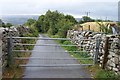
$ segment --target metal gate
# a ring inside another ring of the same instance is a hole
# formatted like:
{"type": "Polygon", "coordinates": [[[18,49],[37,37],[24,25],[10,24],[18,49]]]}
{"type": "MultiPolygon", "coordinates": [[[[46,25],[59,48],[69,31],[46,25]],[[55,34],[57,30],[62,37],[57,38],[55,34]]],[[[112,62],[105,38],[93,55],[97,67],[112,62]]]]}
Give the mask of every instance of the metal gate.
{"type": "MultiPolygon", "coordinates": [[[[97,45],[100,43],[97,43],[96,47],[96,51],[94,56],[88,56],[89,54],[90,53],[81,48],[86,45],[84,45],[80,44],[82,45],[69,44],[65,45],[61,44],[58,44],[54,41],[71,41],[71,39],[63,38],[48,38],[32,37],[14,37],[10,36],[8,39],[8,65],[14,64],[14,61],[18,60],[20,61],[29,60],[27,61],[32,60],[37,60],[35,61],[39,63],[37,64],[19,64],[20,67],[68,67],[73,66],[90,65],[94,65],[94,63],[97,63],[98,54],[97,54],[99,50],[98,49],[99,46],[97,45]],[[40,57],[31,57],[33,56],[27,57],[22,57],[18,55],[15,54],[23,54],[24,52],[24,54],[31,53],[31,55],[34,53],[39,53],[40,57]],[[45,43],[36,44],[38,43],[31,44],[27,44],[22,42],[21,44],[21,41],[22,39],[30,41],[29,40],[41,41],[42,43],[42,41],[45,43]],[[80,50],[70,51],[72,50],[67,51],[62,49],[61,47],[76,47],[80,48],[80,50]],[[27,49],[27,46],[33,46],[35,47],[40,46],[41,50],[40,51],[38,47],[38,50],[34,50],[33,48],[33,50],[25,49],[22,47],[26,46],[27,49]],[[90,61],[90,63],[80,63],[80,61],[90,61]],[[41,51],[43,46],[45,50],[47,48],[48,50],[41,51]],[[49,44],[48,45],[49,41],[51,41],[54,43],[49,44]],[[77,56],[78,55],[82,55],[83,53],[83,57],[81,57],[77,56]],[[84,54],[88,54],[87,57],[84,57],[84,54]],[[69,55],[69,57],[64,57],[67,55],[69,55]],[[74,55],[72,55],[68,53],[72,53],[74,55]],[[52,51],[50,50],[49,52],[49,49],[52,49],[52,51]],[[49,54],[47,56],[47,53],[51,53],[49,54]],[[74,61],[73,62],[73,63],[70,62],[74,61]],[[76,57],[74,56],[76,55],[76,57]],[[60,55],[61,57],[59,57],[60,55]],[[61,55],[62,53],[62,56],[61,55]],[[13,56],[14,55],[16,56],[13,56]],[[50,56],[52,57],[49,57],[50,56]]],[[[83,39],[83,41],[89,40],[91,39],[83,39]]]]}

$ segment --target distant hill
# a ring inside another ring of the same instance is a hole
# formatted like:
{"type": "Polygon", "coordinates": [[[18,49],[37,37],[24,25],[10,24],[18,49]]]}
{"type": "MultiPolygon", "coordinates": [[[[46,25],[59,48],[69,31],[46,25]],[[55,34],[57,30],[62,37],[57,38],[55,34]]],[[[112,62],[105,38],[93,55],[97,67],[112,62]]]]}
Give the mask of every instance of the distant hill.
{"type": "Polygon", "coordinates": [[[82,18],[75,18],[78,23],[81,19],[82,18]]]}
{"type": "Polygon", "coordinates": [[[8,23],[12,23],[14,25],[22,25],[23,24],[30,18],[37,20],[39,16],[35,15],[14,15],[10,16],[11,15],[7,16],[2,16],[2,18],[1,18],[3,22],[8,23]]]}

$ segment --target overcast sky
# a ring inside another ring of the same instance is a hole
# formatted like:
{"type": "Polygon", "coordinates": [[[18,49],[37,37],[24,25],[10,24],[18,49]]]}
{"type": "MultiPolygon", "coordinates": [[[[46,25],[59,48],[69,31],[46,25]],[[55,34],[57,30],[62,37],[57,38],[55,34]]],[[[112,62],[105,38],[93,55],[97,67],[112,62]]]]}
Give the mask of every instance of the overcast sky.
{"type": "Polygon", "coordinates": [[[37,15],[45,14],[45,13],[48,9],[51,10],[58,10],[58,11],[66,14],[70,14],[77,18],[79,18],[84,15],[87,15],[84,13],[88,12],[91,12],[89,16],[93,17],[94,18],[106,19],[106,17],[109,19],[113,20],[117,20],[118,14],[117,15],[118,11],[118,1],[120,0],[83,0],[85,1],[81,0],[0,0],[0,15],[26,15],[24,14],[30,15],[34,14],[34,15],[38,14],[37,15]]]}

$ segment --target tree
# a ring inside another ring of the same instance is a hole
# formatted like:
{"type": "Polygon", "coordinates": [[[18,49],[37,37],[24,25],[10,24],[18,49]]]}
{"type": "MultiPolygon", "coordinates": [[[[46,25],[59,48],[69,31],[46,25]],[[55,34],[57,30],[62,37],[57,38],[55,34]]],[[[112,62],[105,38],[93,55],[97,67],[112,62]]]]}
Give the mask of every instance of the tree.
{"type": "Polygon", "coordinates": [[[65,38],[67,35],[67,31],[73,27],[70,27],[74,24],[69,20],[63,19],[61,20],[55,25],[59,27],[58,33],[56,33],[60,36],[59,37],[65,38]]]}
{"type": "Polygon", "coordinates": [[[31,19],[28,19],[26,23],[23,25],[30,26],[36,22],[36,20],[29,18],[31,19]]]}
{"type": "Polygon", "coordinates": [[[39,31],[39,32],[46,33],[51,34],[49,35],[54,35],[58,34],[62,36],[62,37],[66,37],[67,30],[69,29],[71,25],[78,23],[77,22],[74,17],[70,15],[66,15],[65,17],[65,15],[61,13],[56,10],[57,11],[52,11],[48,10],[45,15],[38,16],[40,17],[38,19],[35,23],[35,25],[39,31]]]}
{"type": "Polygon", "coordinates": [[[95,20],[98,22],[103,22],[103,20],[99,19],[95,20]]]}
{"type": "Polygon", "coordinates": [[[44,22],[43,24],[44,18],[46,16],[42,15],[41,15],[36,22],[35,25],[39,31],[39,32],[43,32],[42,28],[40,27],[43,27],[44,22]]]}
{"type": "Polygon", "coordinates": [[[10,23],[6,23],[5,27],[11,28],[9,27],[14,26],[10,23]]]}
{"type": "Polygon", "coordinates": [[[72,16],[71,15],[67,15],[66,14],[65,19],[70,20],[70,22],[73,22],[74,24],[78,24],[77,23],[76,19],[72,16]]]}
{"type": "Polygon", "coordinates": [[[2,27],[6,28],[6,26],[4,22],[2,22],[2,27]]]}
{"type": "Polygon", "coordinates": [[[48,20],[45,15],[41,15],[36,22],[35,25],[38,29],[40,33],[41,32],[44,33],[48,31],[49,29],[49,24],[48,20]]]}
{"type": "Polygon", "coordinates": [[[95,20],[87,16],[83,16],[82,18],[83,19],[79,21],[79,23],[92,22],[96,21],[95,20]]]}
{"type": "Polygon", "coordinates": [[[60,13],[58,11],[54,11],[52,12],[48,10],[46,14],[47,15],[45,15],[48,20],[47,19],[49,26],[49,28],[48,33],[52,35],[54,35],[58,32],[58,28],[59,27],[55,26],[58,22],[60,20],[65,17],[60,13]]]}

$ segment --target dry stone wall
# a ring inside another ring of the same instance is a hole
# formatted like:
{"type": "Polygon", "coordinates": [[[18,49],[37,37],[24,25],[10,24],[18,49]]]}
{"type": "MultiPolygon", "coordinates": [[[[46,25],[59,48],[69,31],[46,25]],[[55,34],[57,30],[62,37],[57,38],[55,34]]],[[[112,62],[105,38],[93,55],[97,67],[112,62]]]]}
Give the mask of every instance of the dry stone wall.
{"type": "Polygon", "coordinates": [[[114,72],[120,73],[120,35],[107,35],[103,37],[102,36],[102,41],[100,47],[99,55],[99,59],[98,59],[100,64],[99,64],[102,68],[104,57],[105,59],[104,54],[105,56],[105,39],[107,36],[109,40],[108,47],[108,56],[106,58],[107,58],[107,63],[106,61],[105,67],[106,69],[116,71],[114,72]]]}
{"type": "Polygon", "coordinates": [[[67,36],[67,38],[70,38],[72,42],[78,45],[83,45],[84,50],[90,53],[91,57],[95,56],[94,55],[95,50],[96,46],[96,41],[97,39],[101,39],[101,36],[104,34],[96,33],[95,33],[91,31],[79,31],[69,30],[67,36]],[[84,41],[84,39],[85,39],[85,40],[84,41]]]}
{"type": "Polygon", "coordinates": [[[88,51],[92,58],[93,57],[94,57],[96,53],[96,49],[97,41],[98,39],[100,43],[98,49],[99,47],[98,51],[99,49],[98,53],[99,51],[98,55],[98,59],[97,60],[100,67],[102,67],[104,64],[105,69],[112,70],[118,73],[120,73],[120,35],[108,35],[101,33],[94,32],[90,31],[79,31],[69,30],[67,36],[67,37],[71,39],[72,42],[78,45],[85,45],[84,48],[87,52],[88,51]],[[108,37],[109,41],[108,39],[108,48],[107,52],[108,50],[108,54],[109,55],[105,56],[106,52],[106,47],[105,49],[106,43],[105,45],[106,41],[106,37],[108,37]],[[84,41],[81,39],[90,39],[85,41],[84,41]],[[106,59],[106,64],[105,62],[106,59]]]}
{"type": "MultiPolygon", "coordinates": [[[[19,35],[19,31],[14,27],[9,28],[11,29],[5,28],[0,29],[2,30],[2,61],[3,69],[4,71],[4,67],[5,67],[7,63],[7,59],[8,57],[7,58],[8,52],[7,53],[8,46],[7,45],[8,41],[7,43],[7,37],[10,37],[10,35],[14,37],[18,37],[19,35]]],[[[15,40],[14,38],[13,42],[17,41],[15,40]]]]}
{"type": "Polygon", "coordinates": [[[0,29],[0,79],[2,79],[2,33],[0,29]]]}
{"type": "MultiPolygon", "coordinates": [[[[7,37],[13,36],[11,37],[17,37],[21,36],[21,35],[26,33],[29,32],[29,28],[21,26],[17,27],[13,27],[15,26],[12,27],[8,29],[9,28],[2,28],[1,26],[0,31],[0,59],[1,65],[0,65],[3,69],[4,71],[4,66],[6,66],[7,60],[7,46],[8,48],[7,43],[7,37]]],[[[21,42],[20,38],[19,40],[17,39],[13,39],[13,42],[16,43],[17,43],[21,42]]]]}

